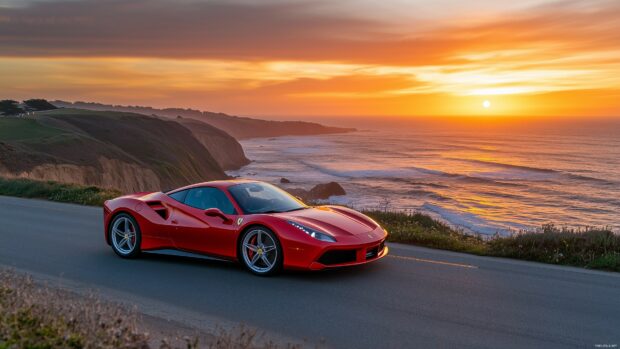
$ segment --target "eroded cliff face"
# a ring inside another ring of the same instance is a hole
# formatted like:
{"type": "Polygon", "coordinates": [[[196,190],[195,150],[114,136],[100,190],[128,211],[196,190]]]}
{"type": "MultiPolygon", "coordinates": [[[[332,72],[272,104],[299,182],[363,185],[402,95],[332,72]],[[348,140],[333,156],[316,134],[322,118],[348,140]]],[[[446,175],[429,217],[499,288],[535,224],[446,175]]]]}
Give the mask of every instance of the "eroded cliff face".
{"type": "Polygon", "coordinates": [[[236,139],[225,132],[204,122],[192,119],[178,118],[176,121],[191,131],[195,138],[210,152],[213,157],[224,170],[236,170],[250,163],[250,160],[246,158],[245,154],[241,145],[236,139]]]}
{"type": "Polygon", "coordinates": [[[126,163],[118,160],[112,159],[100,158],[99,161],[103,169],[101,177],[103,187],[117,188],[124,192],[151,191],[155,191],[162,190],[162,186],[158,177],[152,169],[143,168],[139,165],[126,163]]]}
{"type": "Polygon", "coordinates": [[[106,188],[117,189],[127,193],[143,191],[156,191],[161,190],[161,184],[159,178],[152,170],[144,168],[136,164],[131,164],[115,159],[109,159],[102,157],[99,160],[99,167],[68,164],[52,164],[50,163],[38,165],[28,170],[16,172],[11,172],[4,166],[0,166],[0,176],[8,178],[24,178],[36,180],[47,180],[70,184],[91,185],[106,188]]]}
{"type": "Polygon", "coordinates": [[[229,178],[222,168],[236,168],[248,163],[238,142],[226,133],[209,125],[195,121],[200,126],[198,130],[192,130],[176,121],[129,113],[89,111],[76,109],[59,109],[40,113],[31,118],[12,119],[6,124],[23,136],[17,138],[6,132],[0,134],[0,176],[15,178],[25,178],[95,186],[117,189],[125,193],[170,189],[193,183],[229,178]]]}

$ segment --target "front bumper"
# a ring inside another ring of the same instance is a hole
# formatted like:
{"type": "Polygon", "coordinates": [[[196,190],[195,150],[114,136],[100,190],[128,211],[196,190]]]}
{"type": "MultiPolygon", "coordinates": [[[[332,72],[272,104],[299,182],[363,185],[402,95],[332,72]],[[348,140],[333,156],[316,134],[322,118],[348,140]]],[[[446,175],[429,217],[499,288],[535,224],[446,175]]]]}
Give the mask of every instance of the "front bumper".
{"type": "Polygon", "coordinates": [[[284,268],[289,269],[323,270],[322,269],[343,267],[364,264],[372,262],[381,258],[388,254],[389,249],[385,244],[387,237],[387,233],[382,228],[378,228],[371,232],[347,237],[339,237],[337,243],[329,243],[316,241],[310,238],[304,241],[294,240],[283,241],[284,253],[284,268]]]}
{"type": "Polygon", "coordinates": [[[311,263],[310,268],[312,270],[321,270],[329,268],[335,268],[351,266],[364,264],[372,262],[384,257],[388,254],[389,249],[383,241],[381,244],[376,246],[342,250],[338,249],[327,250],[318,261],[311,263]]]}

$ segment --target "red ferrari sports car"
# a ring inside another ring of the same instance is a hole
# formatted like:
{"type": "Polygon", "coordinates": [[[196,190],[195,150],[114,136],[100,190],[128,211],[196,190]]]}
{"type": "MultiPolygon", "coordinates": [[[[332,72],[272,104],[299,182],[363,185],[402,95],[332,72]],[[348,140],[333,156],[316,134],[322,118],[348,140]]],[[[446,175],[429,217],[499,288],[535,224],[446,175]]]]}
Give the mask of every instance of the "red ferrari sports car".
{"type": "Polygon", "coordinates": [[[270,275],[283,268],[318,270],[328,268],[362,264],[377,260],[388,254],[388,248],[384,243],[388,233],[370,218],[354,210],[338,206],[309,206],[279,188],[263,182],[244,180],[229,180],[200,183],[165,192],[139,193],[124,196],[104,202],[105,240],[119,256],[127,258],[136,257],[140,252],[162,249],[173,249],[241,262],[252,272],[259,275],[270,275]]]}

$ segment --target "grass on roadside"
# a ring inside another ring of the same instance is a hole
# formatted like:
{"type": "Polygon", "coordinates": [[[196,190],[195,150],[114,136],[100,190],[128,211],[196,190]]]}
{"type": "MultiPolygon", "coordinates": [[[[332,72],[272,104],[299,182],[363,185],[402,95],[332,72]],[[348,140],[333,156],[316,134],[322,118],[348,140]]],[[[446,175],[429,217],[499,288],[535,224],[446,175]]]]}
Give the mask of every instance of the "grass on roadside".
{"type": "Polygon", "coordinates": [[[101,206],[104,201],[121,195],[120,191],[109,189],[104,189],[93,186],[83,186],[71,184],[66,184],[50,181],[39,181],[27,179],[9,179],[0,177],[0,195],[30,198],[37,198],[60,202],[72,203],[95,206],[101,206]]]}
{"type": "Polygon", "coordinates": [[[559,228],[553,225],[546,225],[538,232],[524,232],[505,237],[495,236],[488,239],[484,239],[476,235],[469,235],[457,230],[422,213],[393,212],[376,210],[364,212],[389,231],[389,241],[481,255],[519,259],[548,263],[614,271],[620,272],[620,235],[616,234],[609,229],[599,229],[591,228],[580,230],[565,228],[559,228]]]}
{"type": "Polygon", "coordinates": [[[23,275],[4,270],[0,274],[0,348],[83,348],[87,347],[98,348],[148,348],[148,337],[137,330],[136,316],[118,307],[111,307],[92,297],[77,299],[70,297],[64,292],[35,284],[31,279],[23,275]]]}
{"type": "MultiPolygon", "coordinates": [[[[151,338],[151,334],[157,331],[141,321],[141,317],[137,312],[119,304],[106,302],[94,295],[84,296],[76,294],[44,284],[34,282],[29,276],[6,269],[0,269],[0,349],[24,348],[43,349],[99,348],[104,349],[143,349],[156,348],[163,349],[184,348],[189,349],[200,348],[223,349],[275,349],[283,347],[265,339],[262,334],[253,329],[241,325],[234,329],[226,330],[220,327],[215,328],[212,335],[200,341],[200,337],[170,333],[162,338],[151,338]]],[[[296,349],[302,347],[296,344],[288,344],[283,348],[296,349]]]]}
{"type": "Polygon", "coordinates": [[[620,235],[615,233],[608,229],[587,228],[582,230],[565,228],[559,228],[551,224],[542,227],[540,232],[519,233],[509,237],[494,238],[488,241],[489,255],[503,257],[528,260],[546,263],[566,265],[614,271],[620,272],[620,235]]]}
{"type": "Polygon", "coordinates": [[[480,236],[468,235],[454,229],[448,225],[422,213],[409,213],[394,211],[389,211],[372,210],[362,212],[371,217],[389,232],[388,241],[410,244],[440,249],[470,253],[480,255],[486,254],[486,244],[480,236]]]}

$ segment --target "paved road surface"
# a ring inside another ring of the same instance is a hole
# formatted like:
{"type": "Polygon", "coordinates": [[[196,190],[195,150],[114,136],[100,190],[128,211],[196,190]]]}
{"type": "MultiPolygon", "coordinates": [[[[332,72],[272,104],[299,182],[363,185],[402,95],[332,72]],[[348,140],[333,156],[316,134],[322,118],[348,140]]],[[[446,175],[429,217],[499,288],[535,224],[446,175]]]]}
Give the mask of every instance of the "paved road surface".
{"type": "Polygon", "coordinates": [[[150,255],[131,261],[119,259],[103,241],[101,209],[34,200],[0,197],[0,264],[93,287],[139,298],[142,309],[156,308],[160,305],[171,306],[178,318],[199,323],[200,318],[244,323],[293,338],[305,338],[313,342],[323,338],[329,348],[406,348],[457,347],[462,348],[593,347],[597,344],[620,346],[620,274],[600,272],[500,259],[478,257],[395,244],[391,244],[391,255],[376,264],[358,268],[318,273],[289,273],[273,278],[255,277],[232,263],[174,256],[150,255]]]}

